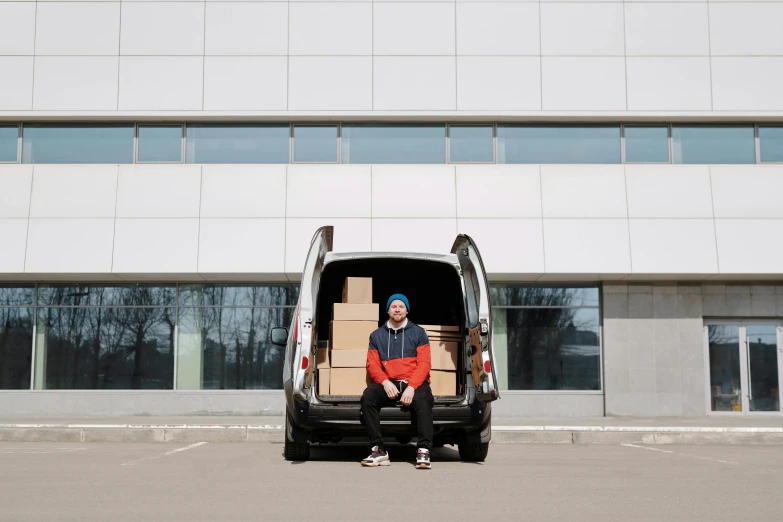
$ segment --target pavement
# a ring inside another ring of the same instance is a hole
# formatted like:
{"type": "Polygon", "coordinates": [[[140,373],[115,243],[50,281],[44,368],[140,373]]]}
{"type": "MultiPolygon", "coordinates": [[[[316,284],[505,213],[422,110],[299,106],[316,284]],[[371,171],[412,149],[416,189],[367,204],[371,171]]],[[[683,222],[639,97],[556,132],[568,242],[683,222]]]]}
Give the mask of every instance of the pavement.
{"type": "Polygon", "coordinates": [[[362,446],[314,447],[309,462],[291,463],[282,460],[282,444],[200,443],[169,445],[146,443],[0,443],[0,521],[94,521],[311,520],[468,520],[487,519],[603,522],[610,521],[687,521],[734,522],[744,520],[779,521],[783,512],[783,446],[735,446],[551,445],[493,444],[486,462],[479,464],[460,463],[457,453],[448,447],[433,451],[433,470],[414,470],[415,447],[388,445],[393,464],[387,468],[363,468],[357,463],[367,452],[362,446]]]}

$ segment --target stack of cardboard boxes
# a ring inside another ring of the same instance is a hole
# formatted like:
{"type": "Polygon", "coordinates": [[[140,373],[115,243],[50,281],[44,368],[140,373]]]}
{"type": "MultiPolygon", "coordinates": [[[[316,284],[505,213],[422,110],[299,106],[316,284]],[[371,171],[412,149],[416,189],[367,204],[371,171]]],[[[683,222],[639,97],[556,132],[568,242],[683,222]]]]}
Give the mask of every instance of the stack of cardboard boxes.
{"type": "Polygon", "coordinates": [[[347,277],[343,288],[342,303],[334,303],[332,321],[330,325],[330,340],[325,343],[320,341],[317,360],[319,395],[357,396],[362,394],[368,383],[366,364],[370,334],[378,327],[379,305],[372,302],[372,279],[347,277]]]}
{"type": "Polygon", "coordinates": [[[434,396],[452,396],[457,394],[457,378],[458,360],[462,341],[458,326],[436,325],[419,325],[425,330],[430,341],[430,347],[432,366],[430,374],[430,385],[434,396]]]}

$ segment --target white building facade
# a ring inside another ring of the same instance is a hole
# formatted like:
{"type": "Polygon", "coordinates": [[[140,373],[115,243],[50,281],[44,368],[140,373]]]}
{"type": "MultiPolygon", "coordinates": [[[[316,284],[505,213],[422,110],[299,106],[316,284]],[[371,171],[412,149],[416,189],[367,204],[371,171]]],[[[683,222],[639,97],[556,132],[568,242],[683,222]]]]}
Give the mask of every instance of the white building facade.
{"type": "Polygon", "coordinates": [[[493,285],[495,348],[502,391],[495,414],[546,417],[622,415],[647,416],[782,415],[779,393],[783,364],[783,2],[531,1],[8,1],[0,0],[0,397],[0,416],[282,413],[282,353],[268,342],[268,327],[289,322],[310,237],[322,224],[335,226],[335,251],[448,251],[458,232],[475,237],[493,285]]]}

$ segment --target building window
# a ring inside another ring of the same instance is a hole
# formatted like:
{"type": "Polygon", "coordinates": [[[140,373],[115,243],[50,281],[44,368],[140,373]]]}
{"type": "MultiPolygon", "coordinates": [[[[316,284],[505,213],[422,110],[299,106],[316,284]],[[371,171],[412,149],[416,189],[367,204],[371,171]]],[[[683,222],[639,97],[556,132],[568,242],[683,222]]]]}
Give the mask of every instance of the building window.
{"type": "Polygon", "coordinates": [[[182,163],[183,128],[182,125],[139,125],[137,133],[137,162],[142,163],[182,163]]]}
{"type": "Polygon", "coordinates": [[[30,389],[32,353],[34,307],[34,287],[0,287],[0,389],[6,390],[13,389],[30,389]]]}
{"type": "Polygon", "coordinates": [[[130,124],[88,124],[82,125],[66,124],[62,125],[44,124],[24,124],[22,131],[22,162],[42,164],[124,164],[133,163],[134,126],[130,124]]]}
{"type": "Polygon", "coordinates": [[[252,124],[189,124],[186,128],[186,163],[258,164],[279,163],[286,164],[290,162],[290,125],[286,124],[258,125],[252,124]]]}
{"type": "Polygon", "coordinates": [[[0,125],[0,163],[18,163],[18,158],[19,125],[0,125]]]}
{"type": "Polygon", "coordinates": [[[342,162],[362,164],[434,164],[446,162],[446,128],[444,124],[426,125],[389,125],[345,124],[342,127],[342,162]]]}
{"type": "Polygon", "coordinates": [[[669,126],[624,126],[625,160],[626,163],[669,163],[669,126]]]}
{"type": "Polygon", "coordinates": [[[672,147],[674,163],[685,164],[752,164],[756,162],[754,127],[750,126],[672,126],[672,147]]]}
{"type": "Polygon", "coordinates": [[[491,125],[451,125],[449,128],[449,161],[453,163],[494,163],[494,127],[491,125]]]}
{"type": "Polygon", "coordinates": [[[494,355],[497,362],[500,388],[510,390],[601,390],[599,316],[599,292],[597,287],[576,288],[523,285],[491,285],[494,355]]]}
{"type": "Polygon", "coordinates": [[[180,298],[177,389],[281,389],[285,349],[269,342],[269,331],[272,326],[291,324],[299,288],[292,285],[260,286],[181,285],[180,298]]]}
{"type": "Polygon", "coordinates": [[[294,125],[294,154],[293,161],[307,163],[336,163],[338,160],[338,126],[334,125],[294,125]]]}
{"type": "Polygon", "coordinates": [[[621,163],[620,125],[602,126],[530,125],[498,125],[498,163],[533,164],[617,164],[621,163]]]}
{"type": "Polygon", "coordinates": [[[760,162],[770,162],[783,163],[783,127],[779,126],[760,126],[758,130],[760,153],[760,162]]]}

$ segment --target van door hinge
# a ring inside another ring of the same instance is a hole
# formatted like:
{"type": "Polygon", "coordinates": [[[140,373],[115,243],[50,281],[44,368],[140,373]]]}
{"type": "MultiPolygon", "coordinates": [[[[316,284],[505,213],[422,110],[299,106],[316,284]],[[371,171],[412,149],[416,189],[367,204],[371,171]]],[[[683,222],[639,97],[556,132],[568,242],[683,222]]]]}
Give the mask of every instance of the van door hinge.
{"type": "Polygon", "coordinates": [[[481,319],[480,322],[480,334],[483,336],[487,336],[489,332],[489,327],[487,319],[481,319]]]}

